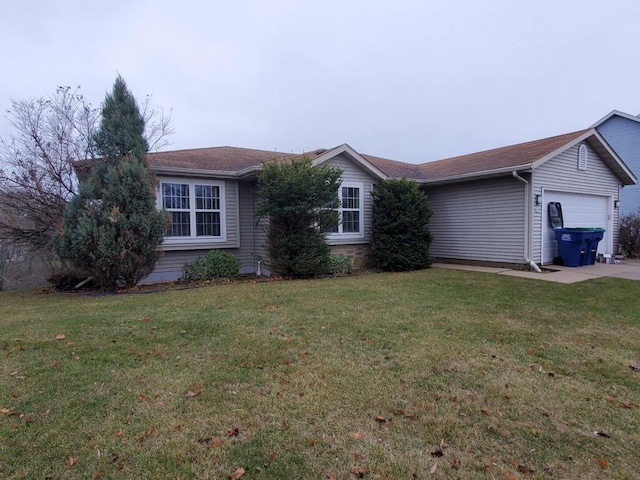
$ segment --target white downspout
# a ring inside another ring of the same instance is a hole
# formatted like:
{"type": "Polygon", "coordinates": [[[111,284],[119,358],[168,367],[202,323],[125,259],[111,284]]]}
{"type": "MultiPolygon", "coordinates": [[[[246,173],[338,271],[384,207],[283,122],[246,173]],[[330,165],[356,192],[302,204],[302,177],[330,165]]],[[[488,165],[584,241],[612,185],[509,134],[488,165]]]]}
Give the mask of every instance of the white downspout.
{"type": "Polygon", "coordinates": [[[517,171],[513,170],[512,174],[514,178],[524,183],[525,185],[525,225],[524,246],[524,250],[525,260],[533,269],[539,273],[541,273],[541,270],[535,262],[529,258],[530,243],[529,239],[531,227],[530,224],[530,209],[531,211],[528,192],[529,182],[525,179],[518,175],[517,171]]]}

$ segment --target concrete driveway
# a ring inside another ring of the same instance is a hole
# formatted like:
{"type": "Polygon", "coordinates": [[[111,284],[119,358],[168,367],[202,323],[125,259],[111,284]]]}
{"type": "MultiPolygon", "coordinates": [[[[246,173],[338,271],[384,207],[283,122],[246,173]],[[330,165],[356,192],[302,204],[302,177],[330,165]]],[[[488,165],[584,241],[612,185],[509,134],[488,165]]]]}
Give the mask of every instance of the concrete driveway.
{"type": "Polygon", "coordinates": [[[612,277],[640,281],[640,260],[632,260],[626,259],[620,264],[598,264],[579,267],[569,267],[552,265],[543,267],[546,269],[541,273],[531,271],[522,271],[505,268],[438,263],[432,265],[436,268],[444,268],[462,270],[475,271],[548,281],[569,284],[602,277],[612,277]]]}

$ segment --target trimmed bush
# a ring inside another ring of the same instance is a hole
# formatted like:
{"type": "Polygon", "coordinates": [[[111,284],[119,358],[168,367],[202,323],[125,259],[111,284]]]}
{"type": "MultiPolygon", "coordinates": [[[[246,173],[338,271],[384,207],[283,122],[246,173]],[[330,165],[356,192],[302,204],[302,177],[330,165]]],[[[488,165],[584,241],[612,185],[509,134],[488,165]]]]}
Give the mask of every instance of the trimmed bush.
{"type": "Polygon", "coordinates": [[[257,194],[260,199],[256,212],[259,217],[268,221],[266,241],[266,248],[269,255],[269,266],[272,271],[284,276],[303,278],[326,274],[328,269],[330,249],[325,240],[326,233],[340,221],[337,210],[339,205],[338,192],[342,170],[334,167],[322,166],[314,166],[311,160],[307,157],[288,163],[265,163],[264,168],[258,180],[257,194]]]}
{"type": "Polygon", "coordinates": [[[622,217],[620,221],[618,242],[622,253],[629,258],[640,258],[640,211],[637,213],[632,213],[622,217]]]}
{"type": "Polygon", "coordinates": [[[210,250],[205,257],[199,255],[195,260],[184,265],[180,279],[183,282],[189,282],[228,279],[234,279],[238,276],[240,268],[240,263],[237,257],[229,253],[219,250],[210,250]]]}
{"type": "Polygon", "coordinates": [[[329,257],[329,265],[328,270],[331,275],[342,275],[351,274],[353,271],[353,260],[349,257],[345,255],[341,254],[331,254],[329,257]]]}
{"type": "Polygon", "coordinates": [[[188,283],[203,281],[205,278],[205,265],[203,256],[199,256],[191,262],[185,263],[182,268],[182,270],[179,281],[181,282],[188,283]]]}
{"type": "Polygon", "coordinates": [[[373,191],[372,228],[372,244],[371,251],[374,266],[384,271],[404,271],[421,269],[430,266],[432,261],[429,251],[432,240],[432,236],[429,229],[429,223],[431,215],[431,208],[426,196],[420,189],[418,185],[405,179],[399,180],[386,180],[377,186],[373,191]]]}
{"type": "Polygon", "coordinates": [[[232,254],[219,250],[210,250],[204,259],[205,267],[205,279],[234,279],[238,276],[240,268],[240,263],[237,257],[232,254]]]}

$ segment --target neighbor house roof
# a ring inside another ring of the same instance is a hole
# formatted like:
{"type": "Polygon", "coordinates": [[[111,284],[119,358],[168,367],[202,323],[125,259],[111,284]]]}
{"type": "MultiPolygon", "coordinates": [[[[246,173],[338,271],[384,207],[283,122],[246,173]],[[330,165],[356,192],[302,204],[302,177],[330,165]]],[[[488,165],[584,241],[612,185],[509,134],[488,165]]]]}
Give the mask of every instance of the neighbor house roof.
{"type": "Polygon", "coordinates": [[[635,116],[618,110],[614,110],[596,122],[591,128],[595,128],[599,126],[605,122],[612,117],[616,116],[630,120],[640,123],[640,116],[635,116]]]}

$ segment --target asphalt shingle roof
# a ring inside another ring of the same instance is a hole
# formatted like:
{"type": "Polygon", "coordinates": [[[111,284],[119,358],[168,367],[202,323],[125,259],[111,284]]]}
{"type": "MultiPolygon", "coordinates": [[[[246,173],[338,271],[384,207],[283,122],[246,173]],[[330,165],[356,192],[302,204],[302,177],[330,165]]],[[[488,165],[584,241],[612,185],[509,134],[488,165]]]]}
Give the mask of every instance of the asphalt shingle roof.
{"type": "Polygon", "coordinates": [[[570,142],[587,132],[588,130],[580,131],[548,138],[461,156],[421,164],[420,168],[426,180],[433,180],[490,171],[531,164],[570,142]]]}

